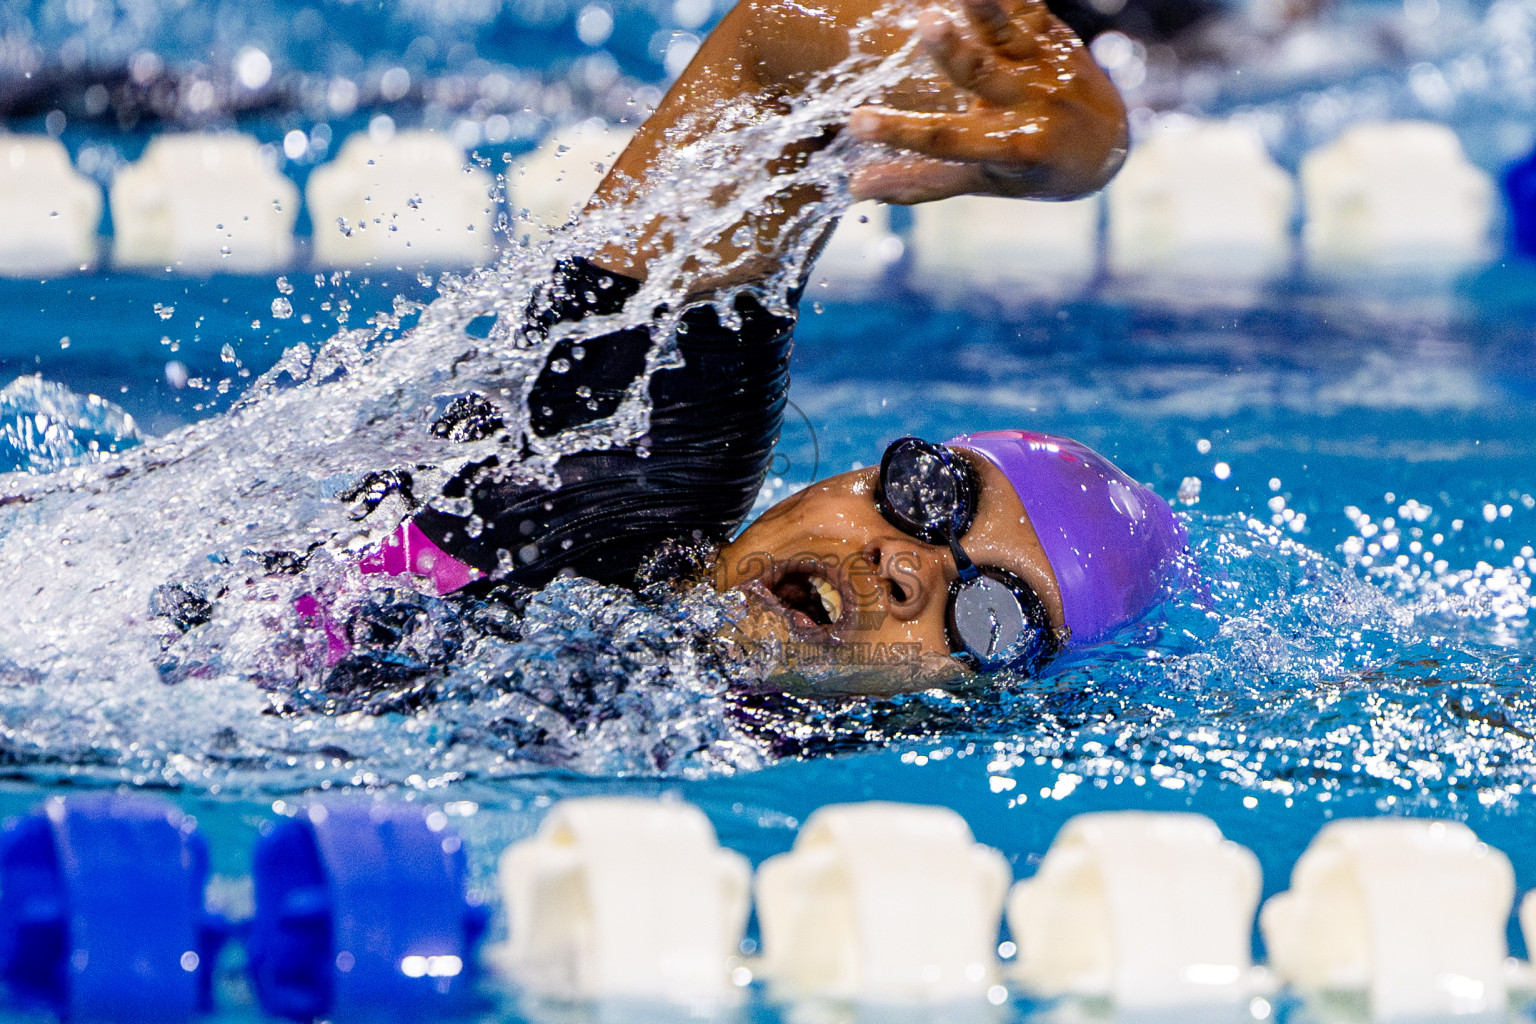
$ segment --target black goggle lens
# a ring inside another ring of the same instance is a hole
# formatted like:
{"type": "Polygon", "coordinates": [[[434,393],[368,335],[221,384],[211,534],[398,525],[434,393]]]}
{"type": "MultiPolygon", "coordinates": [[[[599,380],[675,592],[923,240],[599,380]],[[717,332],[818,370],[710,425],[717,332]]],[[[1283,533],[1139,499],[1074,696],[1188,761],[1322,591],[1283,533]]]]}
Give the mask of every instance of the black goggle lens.
{"type": "Polygon", "coordinates": [[[1003,583],[983,574],[964,583],[955,591],[950,619],[954,639],[967,651],[984,663],[996,661],[1005,652],[1014,648],[1025,635],[1038,627],[1028,621],[1014,592],[1003,583]]]}
{"type": "Polygon", "coordinates": [[[966,485],[965,470],[944,459],[937,447],[915,439],[902,439],[891,446],[881,461],[880,486],[885,514],[897,527],[929,543],[941,542],[949,537],[962,535],[973,517],[973,497],[966,485]]]}
{"type": "Polygon", "coordinates": [[[1002,569],[973,567],[958,543],[977,513],[977,488],[969,465],[940,447],[909,436],[892,443],[883,455],[878,480],[878,505],[885,518],[901,530],[928,543],[952,545],[962,577],[951,588],[946,622],[952,649],[982,671],[1011,666],[1036,668],[1056,653],[1055,637],[1043,606],[1030,586],[1002,569]]]}

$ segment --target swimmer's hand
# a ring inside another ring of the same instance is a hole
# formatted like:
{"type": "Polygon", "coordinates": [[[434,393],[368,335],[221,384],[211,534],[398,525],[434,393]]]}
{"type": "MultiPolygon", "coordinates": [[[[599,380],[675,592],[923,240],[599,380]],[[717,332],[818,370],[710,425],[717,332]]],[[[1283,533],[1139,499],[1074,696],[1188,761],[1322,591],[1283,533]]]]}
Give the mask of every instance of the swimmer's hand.
{"type": "Polygon", "coordinates": [[[852,112],[847,129],[857,137],[909,152],[865,167],[857,171],[851,186],[855,197],[908,205],[963,194],[1055,199],[1076,197],[1101,187],[1123,162],[1127,145],[1122,101],[1078,38],[1037,0],[958,0],[963,18],[933,7],[920,16],[917,30],[921,45],[945,76],[963,92],[963,109],[923,110],[867,106],[852,112]]]}
{"type": "MultiPolygon", "coordinates": [[[[912,204],[967,193],[1050,199],[1073,198],[1102,187],[1119,167],[1127,145],[1124,107],[1115,88],[1078,38],[1038,0],[946,0],[960,5],[961,15],[931,9],[918,20],[920,40],[939,68],[893,86],[885,106],[853,110],[846,128],[792,146],[769,172],[787,174],[843,130],[906,151],[903,155],[861,169],[851,185],[857,197],[912,204]]],[[[892,16],[905,0],[741,0],[727,13],[609,171],[590,202],[593,207],[626,206],[667,181],[667,156],[724,127],[779,113],[852,52],[852,43],[866,56],[893,56],[911,36],[892,16]]],[[[806,204],[823,198],[816,187],[785,191],[720,232],[711,248],[717,258],[685,267],[683,289],[699,292],[765,280],[804,242],[794,226],[806,204]]],[[[665,218],[658,215],[597,253],[597,262],[607,268],[643,280],[655,258],[675,244],[665,218]]],[[[718,200],[722,206],[734,193],[726,188],[718,200]]]]}

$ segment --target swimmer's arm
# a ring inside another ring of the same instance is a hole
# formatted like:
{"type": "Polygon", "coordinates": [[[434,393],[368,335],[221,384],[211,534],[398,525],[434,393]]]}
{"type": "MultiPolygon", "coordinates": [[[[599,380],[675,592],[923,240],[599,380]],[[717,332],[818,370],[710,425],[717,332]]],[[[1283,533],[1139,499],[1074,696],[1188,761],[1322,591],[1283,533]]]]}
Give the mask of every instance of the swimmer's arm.
{"type": "MultiPolygon", "coordinates": [[[[1078,37],[1038,0],[952,0],[954,6],[930,6],[919,14],[915,31],[920,45],[940,71],[939,75],[915,76],[891,92],[885,104],[852,111],[846,128],[858,137],[904,151],[889,161],[860,168],[851,185],[856,198],[906,204],[925,202],[967,193],[1038,199],[1073,199],[1101,188],[1119,168],[1127,148],[1125,109],[1119,94],[1078,37]]],[[[836,31],[821,27],[817,46],[808,46],[817,9],[796,3],[762,4],[774,29],[755,33],[754,50],[774,82],[791,91],[816,72],[847,56],[846,20],[871,15],[881,4],[842,0],[836,31]]],[[[865,33],[865,50],[888,55],[906,41],[907,32],[865,33]]]]}
{"type": "MultiPolygon", "coordinates": [[[[1072,198],[1101,187],[1118,167],[1126,148],[1125,110],[1114,88],[1075,35],[1037,0],[959,0],[960,15],[929,9],[917,19],[919,40],[943,75],[916,75],[889,93],[886,105],[852,111],[848,128],[862,138],[883,142],[899,151],[892,159],[860,168],[852,184],[856,197],[911,204],[969,193],[1048,199],[1072,198]]],[[[885,6],[881,0],[742,0],[721,22],[616,163],[593,197],[593,205],[621,204],[645,191],[647,180],[671,150],[700,138],[728,111],[778,112],[818,74],[848,57],[850,32],[859,29],[863,51],[883,55],[895,52],[910,34],[886,20],[883,28],[866,23],[885,6]]],[[[756,240],[757,255],[744,259],[722,239],[716,248],[734,269],[726,280],[701,275],[698,286],[711,287],[760,279],[777,269],[781,247],[790,241],[782,229],[800,205],[820,197],[808,189],[800,196],[788,195],[776,210],[753,212],[744,223],[756,240]]],[[[652,222],[629,240],[601,251],[598,261],[611,269],[644,279],[649,260],[668,246],[664,227],[652,222]]],[[[803,154],[789,151],[782,158],[787,169],[803,154]]]]}

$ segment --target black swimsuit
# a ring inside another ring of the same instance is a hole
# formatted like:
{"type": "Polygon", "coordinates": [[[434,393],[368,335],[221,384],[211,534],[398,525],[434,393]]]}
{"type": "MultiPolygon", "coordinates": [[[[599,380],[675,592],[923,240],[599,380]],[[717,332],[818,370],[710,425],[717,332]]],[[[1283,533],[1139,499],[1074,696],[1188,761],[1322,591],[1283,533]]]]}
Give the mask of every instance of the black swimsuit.
{"type": "MultiPolygon", "coordinates": [[[[571,454],[558,461],[559,489],[499,480],[493,460],[466,469],[445,488],[446,497],[469,499],[481,532],[470,536],[470,518],[426,507],[414,519],[419,528],[446,552],[495,578],[538,587],[562,572],[573,572],[602,582],[630,584],[642,563],[670,541],[724,542],[744,520],[759,493],[783,419],[794,321],[771,314],[745,292],[736,301],[740,330],[722,326],[713,306],[698,306],[684,313],[677,343],[685,365],[656,371],[650,381],[651,429],[637,446],[571,454]]],[[[557,343],[531,393],[532,429],[544,437],[612,414],[643,369],[652,341],[650,328],[637,327],[583,340],[584,357],[574,359],[571,341],[557,343]],[[561,374],[549,368],[559,359],[570,368],[561,374]]],[[[545,333],[556,323],[619,312],[641,283],[577,259],[560,265],[539,314],[529,316],[529,329],[545,333]]]]}

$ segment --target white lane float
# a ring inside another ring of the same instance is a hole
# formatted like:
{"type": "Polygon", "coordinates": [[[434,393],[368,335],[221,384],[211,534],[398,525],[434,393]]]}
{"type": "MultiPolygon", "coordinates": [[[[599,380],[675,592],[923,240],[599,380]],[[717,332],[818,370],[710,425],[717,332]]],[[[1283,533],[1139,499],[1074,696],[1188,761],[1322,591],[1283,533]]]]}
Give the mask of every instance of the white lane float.
{"type": "Polygon", "coordinates": [[[401,132],[377,141],[364,132],[349,137],[333,162],[318,168],[310,175],[306,191],[313,228],[313,263],[322,266],[475,266],[487,262],[493,256],[494,184],[490,173],[470,163],[462,149],[445,136],[427,131],[401,132]]]}
{"type": "Polygon", "coordinates": [[[1290,889],[1267,900],[1259,920],[1273,970],[1296,988],[1310,992],[1349,991],[1365,993],[1374,1019],[1428,1018],[1443,1015],[1502,1015],[1506,1002],[1506,925],[1513,901],[1514,881],[1510,860],[1460,823],[1396,818],[1337,820],[1322,828],[1293,869],[1290,889]]]}
{"type": "Polygon", "coordinates": [[[535,995],[571,999],[617,999],[703,1004],[732,1001],[741,991],[731,976],[748,915],[751,868],[745,857],[720,847],[708,819],[696,807],[678,802],[611,797],[563,800],[548,813],[534,837],[511,846],[501,857],[499,880],[509,924],[509,941],[495,957],[521,988],[535,995]]]}
{"type": "Polygon", "coordinates": [[[81,270],[96,262],[98,254],[98,232],[103,206],[101,190],[93,181],[75,171],[65,147],[55,138],[38,135],[13,135],[0,133],[0,238],[0,275],[39,277],[81,270]]]}
{"type": "Polygon", "coordinates": [[[1536,971],[1532,971],[1532,961],[1536,959],[1536,890],[1532,890],[1521,900],[1518,913],[1518,920],[1527,949],[1527,975],[1525,988],[1536,993],[1536,971]]]}
{"type": "Polygon", "coordinates": [[[988,294],[1004,300],[1073,290],[1087,284],[1097,270],[1100,198],[1096,195],[1070,202],[1047,202],[980,196],[961,196],[913,207],[912,252],[909,283],[915,290],[947,300],[969,294],[988,294]]]}
{"type": "Polygon", "coordinates": [[[1178,115],[1161,120],[1133,150],[1107,190],[1107,257],[1110,270],[1117,275],[1151,275],[1222,279],[1260,279],[1283,273],[1290,266],[1290,228],[1296,193],[1291,177],[1273,161],[1257,131],[1241,123],[1205,121],[1178,115]]]}
{"type": "Polygon", "coordinates": [[[515,220],[513,233],[517,238],[527,233],[535,240],[546,236],[549,230],[564,223],[581,210],[634,134],[633,130],[611,126],[599,119],[589,120],[551,135],[532,153],[513,163],[507,177],[508,202],[515,212],[526,211],[531,220],[515,220]]]}
{"type": "Polygon", "coordinates": [[[1078,815],[1063,826],[1033,877],[1017,883],[1009,897],[1008,921],[1019,954],[1014,975],[1030,990],[1042,995],[1106,996],[1121,1011],[1246,1004],[1252,992],[1251,929],[1261,889],[1260,866],[1251,851],[1224,838],[1215,823],[1202,815],[1178,813],[1106,812],[1078,815]]]}
{"type": "Polygon", "coordinates": [[[892,1004],[977,1003],[997,982],[996,942],[1010,870],[1001,853],[976,843],[966,822],[949,808],[873,802],[822,807],[804,823],[790,852],[768,859],[759,868],[755,889],[762,942],[761,971],[777,993],[790,996],[892,1004]]]}
{"type": "Polygon", "coordinates": [[[1309,266],[1325,272],[1397,270],[1448,273],[1464,269],[1488,258],[1498,192],[1489,176],[1469,162],[1454,131],[1442,124],[1407,121],[1357,125],[1345,131],[1335,142],[1307,153],[1299,170],[1305,207],[1304,246],[1309,266]]]}
{"type": "Polygon", "coordinates": [[[164,269],[170,266],[188,273],[256,272],[287,267],[293,257],[293,229],[300,202],[296,186],[277,171],[255,138],[239,134],[168,134],[152,139],[139,160],[117,174],[109,193],[113,224],[113,262],[120,267],[164,269]]]}

